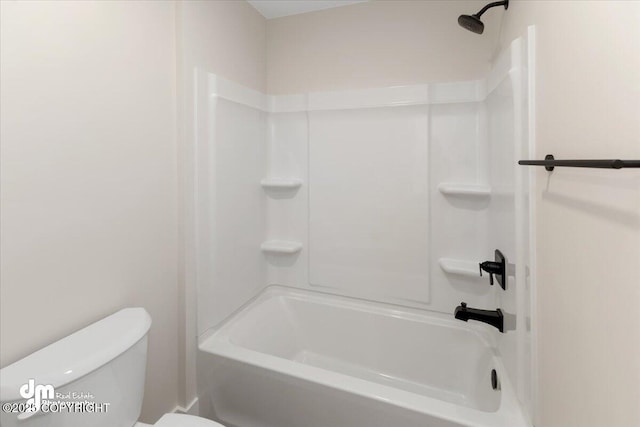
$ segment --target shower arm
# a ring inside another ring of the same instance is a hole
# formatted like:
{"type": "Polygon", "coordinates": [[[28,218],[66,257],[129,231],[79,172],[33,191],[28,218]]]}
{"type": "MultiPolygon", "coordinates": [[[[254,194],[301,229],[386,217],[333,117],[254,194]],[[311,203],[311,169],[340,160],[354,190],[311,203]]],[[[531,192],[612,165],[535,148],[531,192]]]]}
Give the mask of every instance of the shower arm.
{"type": "Polygon", "coordinates": [[[508,7],[508,1],[502,0],[504,1],[499,1],[490,3],[483,7],[478,13],[474,15],[475,17],[479,18],[489,9],[495,7],[501,6],[505,6],[505,9],[509,8],[508,7]]]}

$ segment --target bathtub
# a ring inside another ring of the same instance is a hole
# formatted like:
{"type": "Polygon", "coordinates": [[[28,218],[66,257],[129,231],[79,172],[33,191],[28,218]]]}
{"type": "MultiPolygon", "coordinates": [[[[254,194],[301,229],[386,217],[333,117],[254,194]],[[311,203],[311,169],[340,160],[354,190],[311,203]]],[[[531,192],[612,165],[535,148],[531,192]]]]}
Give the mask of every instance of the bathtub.
{"type": "Polygon", "coordinates": [[[461,426],[504,427],[528,426],[495,347],[495,334],[485,325],[457,321],[453,316],[285,287],[271,286],[229,319],[219,328],[201,339],[199,347],[198,374],[201,414],[232,427],[455,427],[461,426]],[[496,369],[500,385],[495,391],[491,384],[491,369],[496,369]]]}

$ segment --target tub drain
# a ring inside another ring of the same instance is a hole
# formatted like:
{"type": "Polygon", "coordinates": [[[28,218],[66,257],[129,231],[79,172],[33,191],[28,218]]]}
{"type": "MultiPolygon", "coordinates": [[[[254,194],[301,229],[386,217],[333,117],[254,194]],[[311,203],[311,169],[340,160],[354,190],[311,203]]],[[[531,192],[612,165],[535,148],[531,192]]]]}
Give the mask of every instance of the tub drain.
{"type": "Polygon", "coordinates": [[[491,374],[491,385],[493,390],[499,390],[500,388],[500,386],[497,373],[495,369],[492,369],[491,374]]]}

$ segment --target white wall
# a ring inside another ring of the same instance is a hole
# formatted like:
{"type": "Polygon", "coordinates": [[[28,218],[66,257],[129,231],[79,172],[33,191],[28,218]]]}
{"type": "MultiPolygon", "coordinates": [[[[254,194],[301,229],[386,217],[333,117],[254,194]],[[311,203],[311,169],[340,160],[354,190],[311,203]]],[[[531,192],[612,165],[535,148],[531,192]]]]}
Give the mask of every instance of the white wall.
{"type": "Polygon", "coordinates": [[[0,362],[4,366],[122,307],[136,305],[146,307],[154,321],[151,334],[143,420],[151,422],[177,405],[187,406],[195,395],[195,291],[191,274],[193,236],[190,232],[192,138],[193,68],[202,67],[253,88],[265,90],[266,20],[252,7],[243,1],[13,2],[2,1],[2,141],[1,338],[0,362]]]}
{"type": "Polygon", "coordinates": [[[1,191],[1,239],[0,358],[3,366],[121,308],[140,305],[148,310],[152,318],[143,420],[153,421],[177,404],[178,381],[176,183],[174,3],[168,2],[1,2],[1,191]]]}
{"type": "Polygon", "coordinates": [[[495,45],[498,37],[499,23],[505,9],[495,8],[484,14],[485,32],[481,37],[457,26],[458,15],[475,13],[485,5],[486,1],[397,1],[379,0],[349,6],[280,18],[267,21],[267,89],[270,94],[289,94],[331,90],[394,86],[420,83],[469,80],[475,79],[489,71],[495,45]]]}
{"type": "MultiPolygon", "coordinates": [[[[557,169],[550,175],[541,168],[536,170],[537,246],[539,401],[537,425],[542,427],[591,426],[625,427],[640,425],[640,282],[638,272],[640,260],[640,170],[605,170],[557,169]]],[[[640,158],[640,2],[589,1],[553,2],[513,1],[505,18],[501,39],[502,46],[525,32],[528,24],[537,26],[537,158],[551,152],[558,158],[640,158]]]]}
{"type": "Polygon", "coordinates": [[[235,0],[221,1],[186,0],[178,2],[178,30],[180,62],[185,72],[191,72],[194,65],[253,89],[265,92],[266,88],[266,20],[248,2],[235,0]]]}

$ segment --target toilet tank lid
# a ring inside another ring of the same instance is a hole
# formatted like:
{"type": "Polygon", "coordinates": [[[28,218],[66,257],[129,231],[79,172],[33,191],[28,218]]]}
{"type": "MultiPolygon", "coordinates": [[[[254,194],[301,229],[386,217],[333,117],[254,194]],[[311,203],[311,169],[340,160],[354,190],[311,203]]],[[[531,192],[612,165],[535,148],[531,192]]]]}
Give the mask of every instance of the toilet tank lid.
{"type": "Polygon", "coordinates": [[[127,308],[117,312],[51,344],[0,370],[0,401],[5,402],[23,399],[19,392],[20,387],[33,378],[37,385],[53,385],[54,388],[66,385],[105,365],[129,349],[147,334],[151,324],[151,318],[144,308],[127,308]]]}

